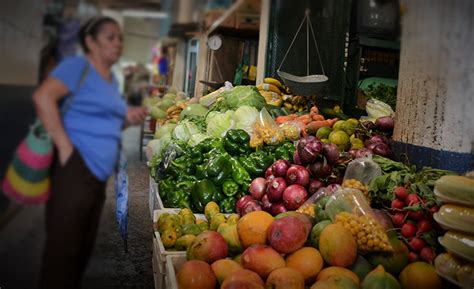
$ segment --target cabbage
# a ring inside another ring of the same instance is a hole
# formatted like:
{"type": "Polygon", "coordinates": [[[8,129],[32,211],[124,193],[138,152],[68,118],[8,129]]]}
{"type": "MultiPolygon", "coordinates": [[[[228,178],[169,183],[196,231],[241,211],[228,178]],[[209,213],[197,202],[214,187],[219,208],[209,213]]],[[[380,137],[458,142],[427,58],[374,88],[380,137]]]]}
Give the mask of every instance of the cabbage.
{"type": "Polygon", "coordinates": [[[171,141],[171,137],[170,135],[159,139],[155,139],[151,140],[148,142],[146,147],[147,157],[150,158],[150,156],[157,155],[161,155],[162,151],[166,148],[171,141]]]}
{"type": "Polygon", "coordinates": [[[156,106],[153,106],[150,111],[150,116],[154,119],[165,119],[167,115],[165,111],[156,106]]]}
{"type": "Polygon", "coordinates": [[[186,117],[187,116],[202,116],[202,117],[206,115],[208,111],[205,107],[199,104],[191,104],[189,105],[181,111],[180,115],[180,119],[182,119],[186,117]]]}
{"type": "Polygon", "coordinates": [[[230,110],[222,114],[221,112],[210,113],[206,119],[207,127],[206,132],[207,130],[207,135],[214,137],[223,137],[227,131],[233,128],[235,122],[233,119],[234,111],[230,110]]]}
{"type": "Polygon", "coordinates": [[[189,146],[193,147],[200,143],[202,141],[208,138],[210,138],[211,137],[205,134],[199,133],[194,135],[189,139],[188,144],[189,146]]]}
{"type": "Polygon", "coordinates": [[[174,138],[178,140],[180,140],[186,142],[195,134],[201,133],[201,132],[197,126],[193,123],[189,121],[185,120],[179,123],[175,128],[172,133],[174,138]]]}
{"type": "Polygon", "coordinates": [[[174,100],[168,99],[163,99],[158,105],[161,109],[166,110],[174,104],[174,100]]]}
{"type": "Polygon", "coordinates": [[[233,109],[237,109],[238,107],[245,106],[250,106],[254,107],[259,110],[263,108],[266,103],[264,97],[260,94],[255,86],[237,86],[228,91],[223,91],[222,95],[225,99],[226,104],[229,108],[233,109]]]}
{"type": "Polygon", "coordinates": [[[172,123],[167,123],[163,125],[156,129],[154,136],[155,139],[158,139],[163,137],[167,135],[171,136],[171,134],[176,126],[176,124],[172,123]]]}
{"type": "Polygon", "coordinates": [[[156,105],[159,100],[159,98],[157,97],[146,97],[143,101],[143,105],[151,108],[152,107],[156,105]]]}
{"type": "Polygon", "coordinates": [[[240,106],[235,112],[233,118],[235,122],[235,128],[238,129],[243,129],[247,131],[248,132],[252,130],[252,127],[259,114],[259,112],[256,108],[249,106],[240,106]]]}
{"type": "Polygon", "coordinates": [[[366,107],[366,111],[368,115],[369,116],[365,116],[361,117],[361,121],[369,120],[375,122],[376,119],[380,117],[389,116],[393,117],[395,113],[389,105],[379,100],[372,98],[367,101],[366,107]]]}
{"type": "Polygon", "coordinates": [[[163,100],[168,99],[172,100],[173,101],[175,100],[177,96],[175,96],[177,95],[172,93],[169,93],[165,94],[162,98],[163,100]]]}

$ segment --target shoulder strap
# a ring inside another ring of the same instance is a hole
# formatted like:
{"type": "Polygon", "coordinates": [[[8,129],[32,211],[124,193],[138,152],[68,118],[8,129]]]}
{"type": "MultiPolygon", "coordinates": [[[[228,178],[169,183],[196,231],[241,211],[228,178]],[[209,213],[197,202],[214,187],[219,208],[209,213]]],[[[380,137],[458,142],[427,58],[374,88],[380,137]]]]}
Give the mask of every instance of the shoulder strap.
{"type": "Polygon", "coordinates": [[[89,70],[89,63],[86,59],[86,64],[81,74],[80,79],[77,86],[75,91],[70,94],[65,100],[61,110],[61,116],[64,116],[67,111],[72,103],[74,98],[74,95],[77,94],[84,83],[87,77],[89,70]]]}

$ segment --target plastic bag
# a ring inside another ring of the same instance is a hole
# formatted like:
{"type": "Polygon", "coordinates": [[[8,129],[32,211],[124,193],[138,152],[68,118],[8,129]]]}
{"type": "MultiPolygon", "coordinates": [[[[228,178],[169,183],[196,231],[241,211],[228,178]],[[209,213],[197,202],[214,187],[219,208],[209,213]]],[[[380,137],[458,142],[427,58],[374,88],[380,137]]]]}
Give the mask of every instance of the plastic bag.
{"type": "Polygon", "coordinates": [[[354,179],[360,181],[364,185],[368,185],[371,181],[373,179],[378,176],[383,175],[380,166],[376,162],[372,160],[372,156],[367,156],[369,157],[359,158],[355,159],[348,164],[343,180],[344,181],[350,179],[354,179]]]}
{"type": "Polygon", "coordinates": [[[253,126],[253,133],[251,137],[250,144],[251,147],[256,147],[260,146],[264,144],[269,145],[277,145],[285,140],[285,136],[284,133],[278,126],[264,107],[260,112],[253,126]]]}
{"type": "Polygon", "coordinates": [[[372,98],[367,101],[366,107],[366,111],[368,115],[369,116],[364,116],[360,118],[360,121],[364,121],[368,120],[374,122],[377,118],[387,116],[391,116],[393,117],[395,113],[391,107],[387,104],[379,100],[372,98]]]}
{"type": "Polygon", "coordinates": [[[301,131],[300,126],[295,122],[291,121],[282,124],[279,126],[280,128],[283,132],[286,139],[291,141],[295,141],[299,140],[301,131]]]}
{"type": "Polygon", "coordinates": [[[314,217],[316,222],[319,222],[325,220],[329,220],[329,216],[325,212],[325,207],[328,200],[330,196],[334,194],[335,192],[341,188],[339,185],[336,184],[321,188],[303,203],[297,210],[297,212],[304,213],[313,217],[314,217]]]}
{"type": "Polygon", "coordinates": [[[474,264],[468,262],[449,253],[442,253],[436,257],[434,263],[437,273],[444,278],[463,288],[474,288],[474,264]]]}
{"type": "Polygon", "coordinates": [[[379,223],[375,214],[370,207],[363,194],[358,189],[352,189],[342,188],[330,196],[325,208],[325,212],[335,224],[339,224],[345,227],[352,235],[356,241],[359,252],[363,253],[374,252],[392,252],[393,249],[389,241],[384,227],[379,223]]]}

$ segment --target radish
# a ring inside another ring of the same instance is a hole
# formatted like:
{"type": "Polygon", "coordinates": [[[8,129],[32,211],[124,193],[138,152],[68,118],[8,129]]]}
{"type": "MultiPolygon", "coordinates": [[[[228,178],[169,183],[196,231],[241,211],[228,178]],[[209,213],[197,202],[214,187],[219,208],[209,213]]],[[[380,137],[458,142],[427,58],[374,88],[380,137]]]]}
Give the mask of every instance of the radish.
{"type": "Polygon", "coordinates": [[[405,200],[409,194],[405,187],[401,186],[399,186],[395,188],[394,191],[395,196],[400,200],[405,200]]]}
{"type": "Polygon", "coordinates": [[[425,217],[424,212],[420,210],[416,211],[411,210],[409,211],[408,212],[408,217],[411,219],[415,221],[420,221],[424,219],[425,217]]]}
{"type": "Polygon", "coordinates": [[[403,210],[404,206],[405,208],[405,203],[401,200],[397,199],[394,199],[391,203],[391,208],[395,210],[403,210]]]}
{"type": "Polygon", "coordinates": [[[428,210],[431,218],[433,217],[433,214],[439,211],[439,207],[435,205],[435,206],[430,207],[428,210]]]}
{"type": "Polygon", "coordinates": [[[421,260],[422,260],[428,263],[432,264],[435,258],[435,253],[433,249],[431,247],[427,246],[423,248],[422,248],[419,255],[420,255],[421,260]]]}
{"type": "Polygon", "coordinates": [[[401,213],[397,213],[392,216],[392,222],[395,227],[401,227],[403,224],[405,220],[405,214],[401,213]]]}
{"type": "Polygon", "coordinates": [[[433,228],[433,226],[430,220],[424,219],[422,220],[420,220],[417,224],[417,229],[418,227],[417,234],[428,232],[430,232],[433,228]]]}
{"type": "Polygon", "coordinates": [[[401,233],[405,238],[409,238],[415,236],[417,228],[414,224],[410,223],[406,223],[402,225],[401,229],[401,233]]]}
{"type": "Polygon", "coordinates": [[[415,262],[419,260],[418,254],[417,254],[414,252],[409,252],[408,257],[408,261],[411,263],[415,262]]]}
{"type": "Polygon", "coordinates": [[[406,197],[405,201],[408,206],[410,206],[420,203],[421,200],[420,199],[418,196],[419,195],[414,194],[410,194],[406,197]]]}
{"type": "Polygon", "coordinates": [[[411,239],[408,244],[411,250],[415,252],[417,252],[421,251],[422,248],[426,246],[426,245],[425,241],[420,238],[416,237],[415,237],[411,239]]]}

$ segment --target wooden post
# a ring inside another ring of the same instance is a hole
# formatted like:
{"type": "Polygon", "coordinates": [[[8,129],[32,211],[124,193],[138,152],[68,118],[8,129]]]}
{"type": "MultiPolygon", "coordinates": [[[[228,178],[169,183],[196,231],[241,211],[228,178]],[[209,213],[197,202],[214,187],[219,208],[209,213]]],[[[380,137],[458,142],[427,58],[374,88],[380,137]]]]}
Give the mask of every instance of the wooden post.
{"type": "Polygon", "coordinates": [[[256,84],[262,83],[265,77],[266,67],[266,60],[268,40],[269,23],[270,13],[271,0],[262,0],[262,3],[260,17],[259,43],[258,48],[257,71],[256,84]]]}
{"type": "MultiPolygon", "coordinates": [[[[402,30],[400,67],[394,138],[396,142],[432,149],[439,152],[447,152],[466,155],[472,170],[472,156],[474,140],[474,29],[474,1],[468,0],[423,0],[411,1],[405,0],[402,4],[402,30]]],[[[441,158],[437,162],[442,164],[441,158]]]]}

